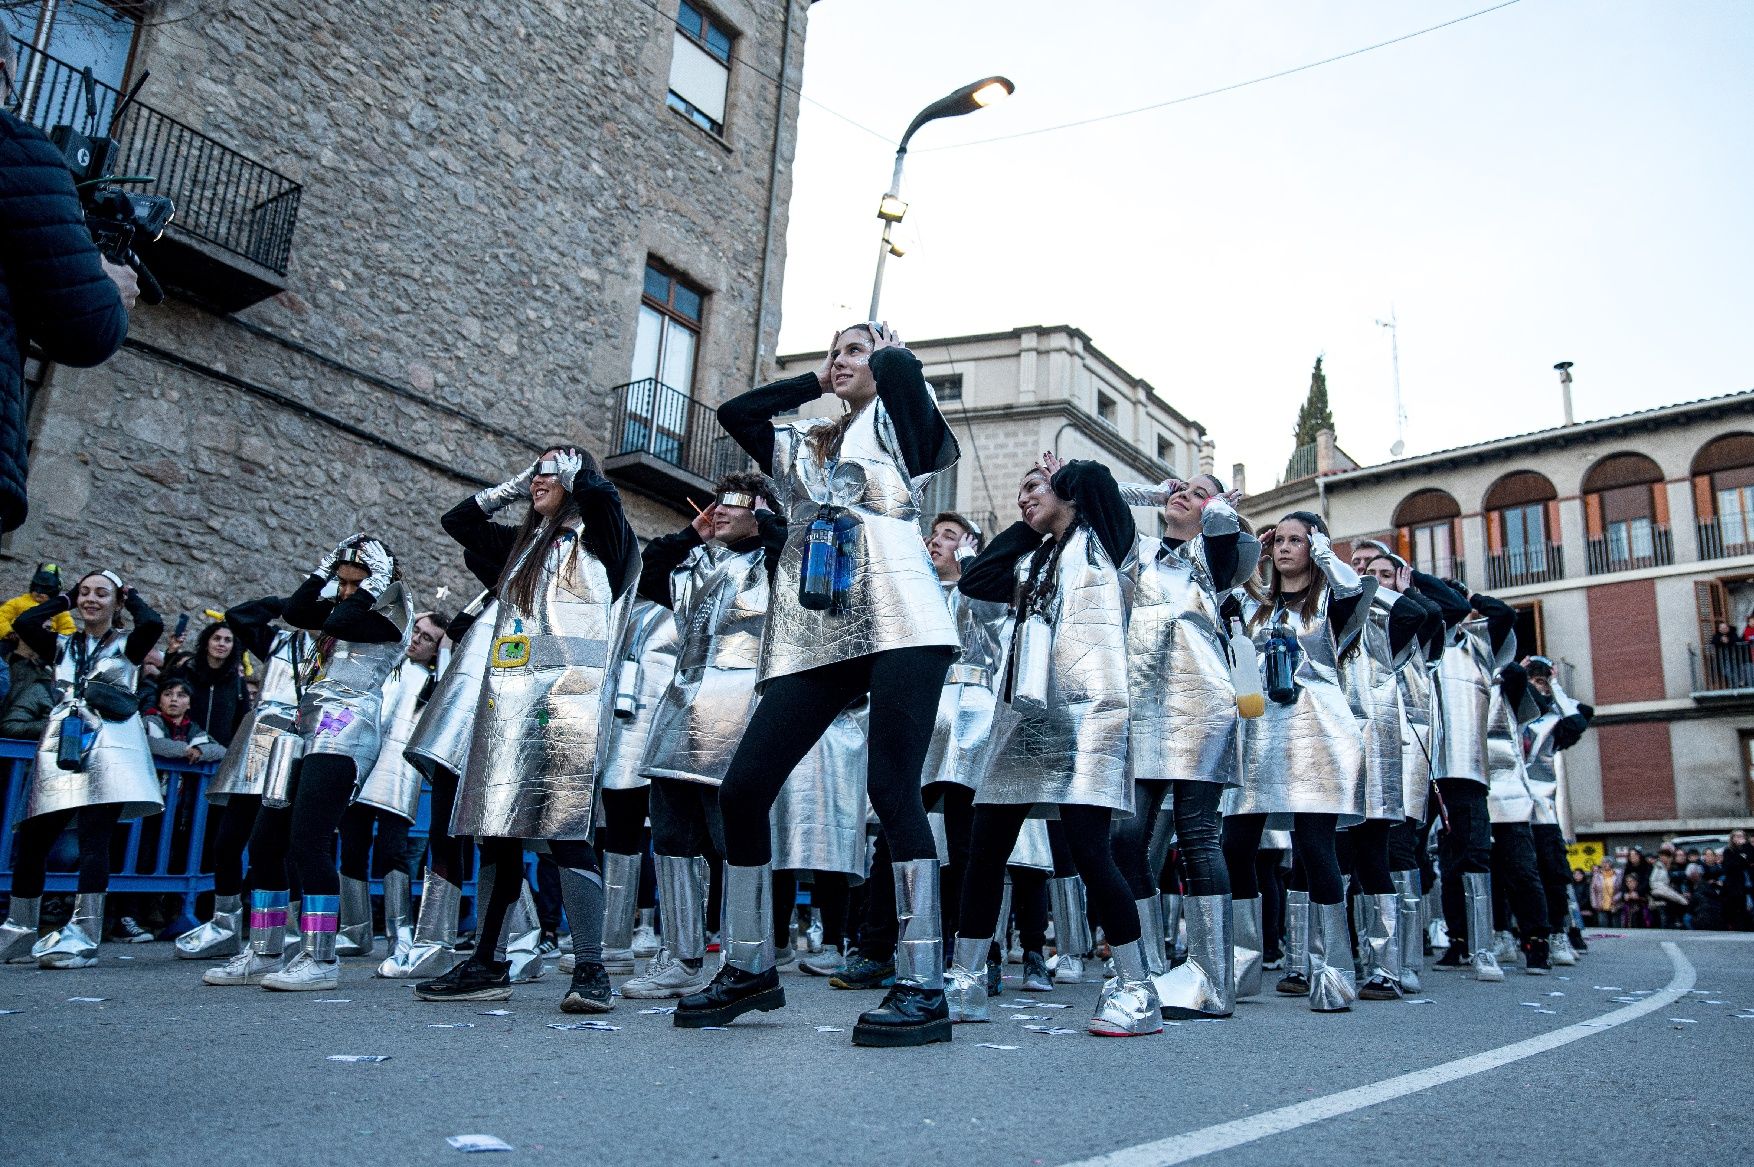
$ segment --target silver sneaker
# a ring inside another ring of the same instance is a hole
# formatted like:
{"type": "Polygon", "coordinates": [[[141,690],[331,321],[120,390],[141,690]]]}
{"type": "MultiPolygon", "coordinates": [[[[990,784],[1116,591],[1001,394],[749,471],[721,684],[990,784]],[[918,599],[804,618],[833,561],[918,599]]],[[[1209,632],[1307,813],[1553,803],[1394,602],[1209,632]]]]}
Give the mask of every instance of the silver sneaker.
{"type": "Polygon", "coordinates": [[[267,974],[281,970],[285,961],[281,954],[263,955],[246,948],[223,965],[206,970],[201,978],[204,984],[223,987],[260,985],[267,974]]]}
{"type": "Polygon", "coordinates": [[[799,971],[808,975],[827,977],[832,976],[844,970],[847,961],[837,945],[822,946],[820,954],[808,960],[801,960],[798,964],[799,971]]]}
{"type": "Polygon", "coordinates": [[[954,942],[954,957],[950,968],[944,975],[944,993],[952,1023],[977,1023],[990,1021],[986,985],[988,952],[991,942],[989,938],[967,939],[958,936],[954,942]]]}
{"type": "Polygon", "coordinates": [[[704,961],[699,969],[691,970],[679,960],[671,958],[668,952],[661,950],[651,963],[645,974],[625,982],[621,987],[621,995],[628,999],[677,999],[703,991],[712,981],[717,970],[704,961]]]}
{"type": "Polygon", "coordinates": [[[1095,1036],[1124,1037],[1158,1034],[1164,1029],[1161,1011],[1161,1001],[1147,972],[1139,941],[1113,947],[1113,961],[1116,974],[1103,985],[1094,1014],[1086,1027],[1095,1036]]]}
{"type": "Polygon", "coordinates": [[[328,991],[338,988],[339,959],[320,961],[308,951],[301,951],[284,969],[268,973],[261,978],[260,984],[265,990],[282,991],[328,991]]]}

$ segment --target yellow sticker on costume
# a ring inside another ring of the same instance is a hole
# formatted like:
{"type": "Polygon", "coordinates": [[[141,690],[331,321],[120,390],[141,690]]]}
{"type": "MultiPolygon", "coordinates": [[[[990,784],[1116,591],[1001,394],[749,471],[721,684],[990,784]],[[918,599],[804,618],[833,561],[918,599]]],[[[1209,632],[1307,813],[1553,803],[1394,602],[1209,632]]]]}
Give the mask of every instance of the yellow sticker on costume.
{"type": "Polygon", "coordinates": [[[528,664],[531,652],[529,636],[518,634],[513,634],[497,638],[491,647],[490,662],[492,667],[501,669],[518,667],[528,664]]]}

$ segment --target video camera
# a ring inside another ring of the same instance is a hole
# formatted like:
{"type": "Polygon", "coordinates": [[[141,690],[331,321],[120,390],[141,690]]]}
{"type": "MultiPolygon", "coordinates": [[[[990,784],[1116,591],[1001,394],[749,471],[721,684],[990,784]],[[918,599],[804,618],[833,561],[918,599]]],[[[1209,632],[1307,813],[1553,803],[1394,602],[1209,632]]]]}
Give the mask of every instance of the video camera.
{"type": "Polygon", "coordinates": [[[146,72],[118,105],[105,135],[98,134],[96,86],[90,67],[81,70],[87,124],[83,132],[68,124],[55,125],[49,132],[50,141],[60,150],[73,178],[85,214],[87,227],[100,251],[113,263],[129,265],[139,276],[142,299],[148,304],[159,304],[164,298],[164,290],[133,248],[136,240],[157,241],[175,214],[174,202],[166,196],[137,193],[123,189],[123,184],[145,184],[155,181],[155,175],[117,175],[110,170],[121,158],[121,146],[115,135],[124,115],[150,74],[146,72]]]}

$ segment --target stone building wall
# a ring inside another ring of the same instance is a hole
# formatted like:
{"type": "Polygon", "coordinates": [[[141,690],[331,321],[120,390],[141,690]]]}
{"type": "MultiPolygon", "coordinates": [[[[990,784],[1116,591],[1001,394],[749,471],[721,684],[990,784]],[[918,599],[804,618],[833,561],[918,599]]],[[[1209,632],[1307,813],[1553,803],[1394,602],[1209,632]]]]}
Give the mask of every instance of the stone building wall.
{"type": "MultiPolygon", "coordinates": [[[[797,95],[777,103],[784,21],[790,7],[788,85],[800,84],[807,1],[718,0],[707,6],[737,33],[723,140],[665,107],[675,6],[598,0],[411,6],[375,0],[341,6],[280,0],[172,0],[137,42],[134,70],[152,69],[144,101],[304,185],[286,292],[228,318],[184,301],[136,309],[126,350],[97,370],[54,369],[32,413],[31,519],[0,548],[0,575],[26,579],[36,559],[121,569],[167,615],[290,588],[332,542],[362,527],[380,533],[402,555],[419,594],[470,586],[437,517],[473,490],[523,467],[548,441],[567,440],[604,454],[612,388],[629,380],[641,278],[649,254],[709,290],[694,396],[714,402],[752,385],[776,331],[797,95]],[[774,214],[768,213],[777,124],[778,159],[774,214]]],[[[675,528],[673,509],[624,489],[630,516],[643,535],[675,528]]]]}

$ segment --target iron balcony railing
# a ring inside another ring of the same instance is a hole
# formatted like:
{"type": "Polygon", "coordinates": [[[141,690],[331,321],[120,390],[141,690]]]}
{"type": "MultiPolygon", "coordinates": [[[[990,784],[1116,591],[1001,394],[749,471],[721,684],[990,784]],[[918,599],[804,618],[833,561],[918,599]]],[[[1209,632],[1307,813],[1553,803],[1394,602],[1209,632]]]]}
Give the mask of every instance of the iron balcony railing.
{"type": "Polygon", "coordinates": [[[1738,695],[1754,697],[1754,644],[1737,640],[1724,646],[1708,643],[1701,646],[1688,645],[1693,697],[1738,695]]]}
{"type": "Polygon", "coordinates": [[[1441,556],[1422,558],[1415,553],[1411,566],[1417,570],[1444,579],[1466,580],[1466,565],[1464,559],[1458,556],[1441,556]]]}
{"type": "MultiPolygon", "coordinates": [[[[282,275],[286,274],[302,191],[301,185],[137,99],[124,115],[120,129],[121,155],[112,168],[116,174],[154,174],[156,182],[142,189],[170,197],[177,205],[173,228],[282,275]]],[[[96,118],[90,123],[81,71],[14,38],[19,55],[17,116],[45,130],[66,123],[83,132],[93,123],[100,134],[107,133],[121,94],[114,87],[95,82],[96,118]]]]}
{"type": "Polygon", "coordinates": [[[1642,532],[1626,539],[1598,538],[1587,540],[1588,573],[1592,575],[1670,565],[1673,561],[1671,535],[1666,525],[1651,524],[1648,530],[1648,537],[1642,532]]]}
{"type": "Polygon", "coordinates": [[[749,466],[749,458],[719,426],[714,408],[650,377],[612,388],[613,408],[610,436],[613,456],[643,452],[709,482],[749,466]]]}
{"type": "Polygon", "coordinates": [[[1487,587],[1488,591],[1559,580],[1564,576],[1562,548],[1555,543],[1512,547],[1491,555],[1486,560],[1487,587]]]}
{"type": "Polygon", "coordinates": [[[1700,559],[1715,559],[1754,554],[1754,514],[1738,512],[1706,519],[1697,524],[1700,559]]]}

